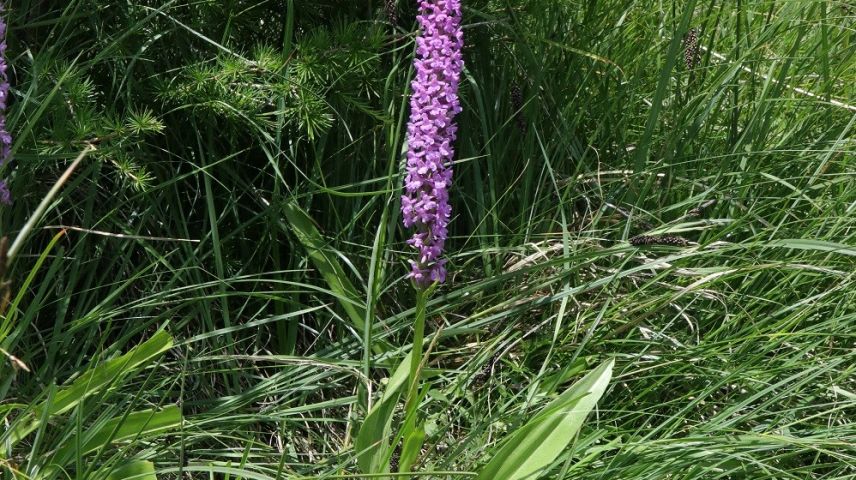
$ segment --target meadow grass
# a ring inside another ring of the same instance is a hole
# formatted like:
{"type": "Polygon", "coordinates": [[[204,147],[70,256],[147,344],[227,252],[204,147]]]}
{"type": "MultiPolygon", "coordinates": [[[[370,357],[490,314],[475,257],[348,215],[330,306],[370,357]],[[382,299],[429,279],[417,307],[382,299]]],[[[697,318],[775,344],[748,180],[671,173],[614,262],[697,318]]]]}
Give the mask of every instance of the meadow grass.
{"type": "MultiPolygon", "coordinates": [[[[541,473],[544,479],[856,479],[856,143],[856,10],[846,1],[796,0],[466,0],[464,4],[466,66],[452,200],[448,279],[427,302],[425,394],[419,407],[426,420],[426,441],[414,469],[423,478],[467,479],[499,451],[506,436],[597,364],[615,358],[613,381],[571,446],[541,473]],[[687,62],[685,37],[692,27],[698,31],[698,52],[687,62]]],[[[150,461],[159,478],[358,478],[354,440],[369,405],[377,402],[393,369],[411,349],[416,296],[406,276],[409,251],[398,208],[415,22],[413,2],[398,1],[399,24],[389,24],[384,1],[60,1],[22,0],[6,7],[13,97],[8,115],[15,161],[2,169],[16,201],[0,210],[0,234],[14,239],[71,161],[94,147],[48,206],[8,268],[8,305],[0,321],[0,477],[12,479],[127,478],[138,461],[150,461]]]]}

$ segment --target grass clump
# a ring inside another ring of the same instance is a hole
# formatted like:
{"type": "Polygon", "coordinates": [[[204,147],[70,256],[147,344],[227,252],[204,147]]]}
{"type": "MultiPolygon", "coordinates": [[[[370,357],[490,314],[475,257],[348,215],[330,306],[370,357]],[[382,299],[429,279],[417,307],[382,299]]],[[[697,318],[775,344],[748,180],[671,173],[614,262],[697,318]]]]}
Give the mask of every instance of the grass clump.
{"type": "MultiPolygon", "coordinates": [[[[848,2],[464,0],[465,59],[447,256],[449,276],[424,306],[426,359],[417,409],[424,415],[424,441],[411,460],[421,478],[475,478],[524,426],[595,367],[614,358],[612,381],[569,447],[537,472],[540,479],[856,479],[856,361],[856,187],[853,176],[856,147],[856,45],[848,2]]],[[[357,437],[371,407],[381,402],[412,343],[415,297],[406,275],[410,255],[399,213],[416,9],[412,2],[294,1],[185,2],[149,0],[114,5],[96,0],[21,1],[7,7],[11,97],[7,114],[14,159],[1,167],[15,203],[0,209],[0,235],[14,240],[63,172],[85,151],[86,156],[41,216],[4,273],[8,291],[0,321],[0,475],[4,478],[120,478],[133,470],[146,478],[351,478],[358,473],[357,437]]],[[[393,427],[406,420],[401,405],[390,409],[393,427]]]]}

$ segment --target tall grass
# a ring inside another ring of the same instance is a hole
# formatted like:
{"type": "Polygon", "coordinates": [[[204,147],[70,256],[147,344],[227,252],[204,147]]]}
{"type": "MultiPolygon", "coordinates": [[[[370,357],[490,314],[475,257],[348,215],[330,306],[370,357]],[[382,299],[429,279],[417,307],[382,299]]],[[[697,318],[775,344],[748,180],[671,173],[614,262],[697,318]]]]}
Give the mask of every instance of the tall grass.
{"type": "MultiPolygon", "coordinates": [[[[749,0],[662,1],[470,0],[465,2],[466,65],[453,196],[449,281],[427,303],[428,391],[419,408],[427,419],[425,445],[412,469],[433,478],[464,478],[485,464],[513,431],[592,367],[615,357],[614,380],[574,442],[541,476],[572,479],[856,479],[856,297],[856,32],[849,2],[749,0]],[[684,64],[684,37],[691,27],[699,30],[699,64],[684,64]],[[687,245],[632,245],[628,239],[638,235],[683,237],[687,245]]],[[[399,0],[399,25],[388,24],[384,2],[320,1],[125,2],[20,0],[7,10],[13,97],[8,115],[15,161],[2,168],[16,203],[0,211],[0,236],[15,237],[68,165],[85,149],[94,148],[50,204],[7,271],[10,303],[0,321],[0,471],[3,478],[126,478],[132,470],[165,478],[356,478],[356,429],[411,346],[415,296],[405,277],[409,254],[398,211],[415,8],[399,0]]]]}

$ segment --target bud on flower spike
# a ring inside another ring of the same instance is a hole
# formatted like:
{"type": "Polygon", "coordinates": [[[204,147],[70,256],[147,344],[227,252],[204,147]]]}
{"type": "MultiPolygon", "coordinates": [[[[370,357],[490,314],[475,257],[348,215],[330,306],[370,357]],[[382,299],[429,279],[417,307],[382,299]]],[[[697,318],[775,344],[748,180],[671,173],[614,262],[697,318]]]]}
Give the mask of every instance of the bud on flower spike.
{"type": "Polygon", "coordinates": [[[462,56],[463,36],[461,25],[461,0],[420,0],[418,20],[420,33],[416,40],[415,78],[412,84],[411,109],[407,131],[408,146],[405,187],[401,205],[405,227],[414,227],[417,231],[407,243],[419,251],[417,259],[411,261],[411,277],[418,286],[425,287],[432,283],[446,281],[445,260],[441,256],[448,233],[447,228],[451,215],[448,190],[452,177],[452,162],[457,129],[454,118],[461,110],[457,93],[463,64],[462,56]]]}

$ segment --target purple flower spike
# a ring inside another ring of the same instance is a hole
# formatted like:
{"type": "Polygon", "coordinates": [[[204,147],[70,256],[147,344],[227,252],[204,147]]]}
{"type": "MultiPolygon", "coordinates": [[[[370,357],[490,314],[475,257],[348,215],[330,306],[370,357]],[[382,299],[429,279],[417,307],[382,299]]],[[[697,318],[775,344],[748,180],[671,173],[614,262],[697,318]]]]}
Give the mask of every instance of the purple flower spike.
{"type": "Polygon", "coordinates": [[[419,251],[417,259],[410,261],[412,268],[410,276],[418,286],[424,287],[434,282],[445,282],[445,259],[441,258],[451,215],[448,190],[452,177],[452,162],[457,128],[453,118],[462,110],[457,93],[463,64],[462,54],[463,34],[461,27],[461,0],[420,0],[418,20],[421,32],[416,40],[415,78],[412,84],[411,109],[407,132],[408,144],[405,192],[401,200],[404,227],[414,227],[418,230],[407,243],[419,251]]]}
{"type": "MultiPolygon", "coordinates": [[[[7,106],[10,87],[7,72],[8,67],[5,55],[7,46],[5,38],[7,26],[5,20],[2,14],[5,10],[4,5],[0,2],[0,167],[8,160],[11,151],[12,141],[11,135],[6,131],[6,122],[5,111],[7,106]]],[[[11,196],[5,182],[0,179],[0,203],[7,204],[11,204],[11,196]]]]}

